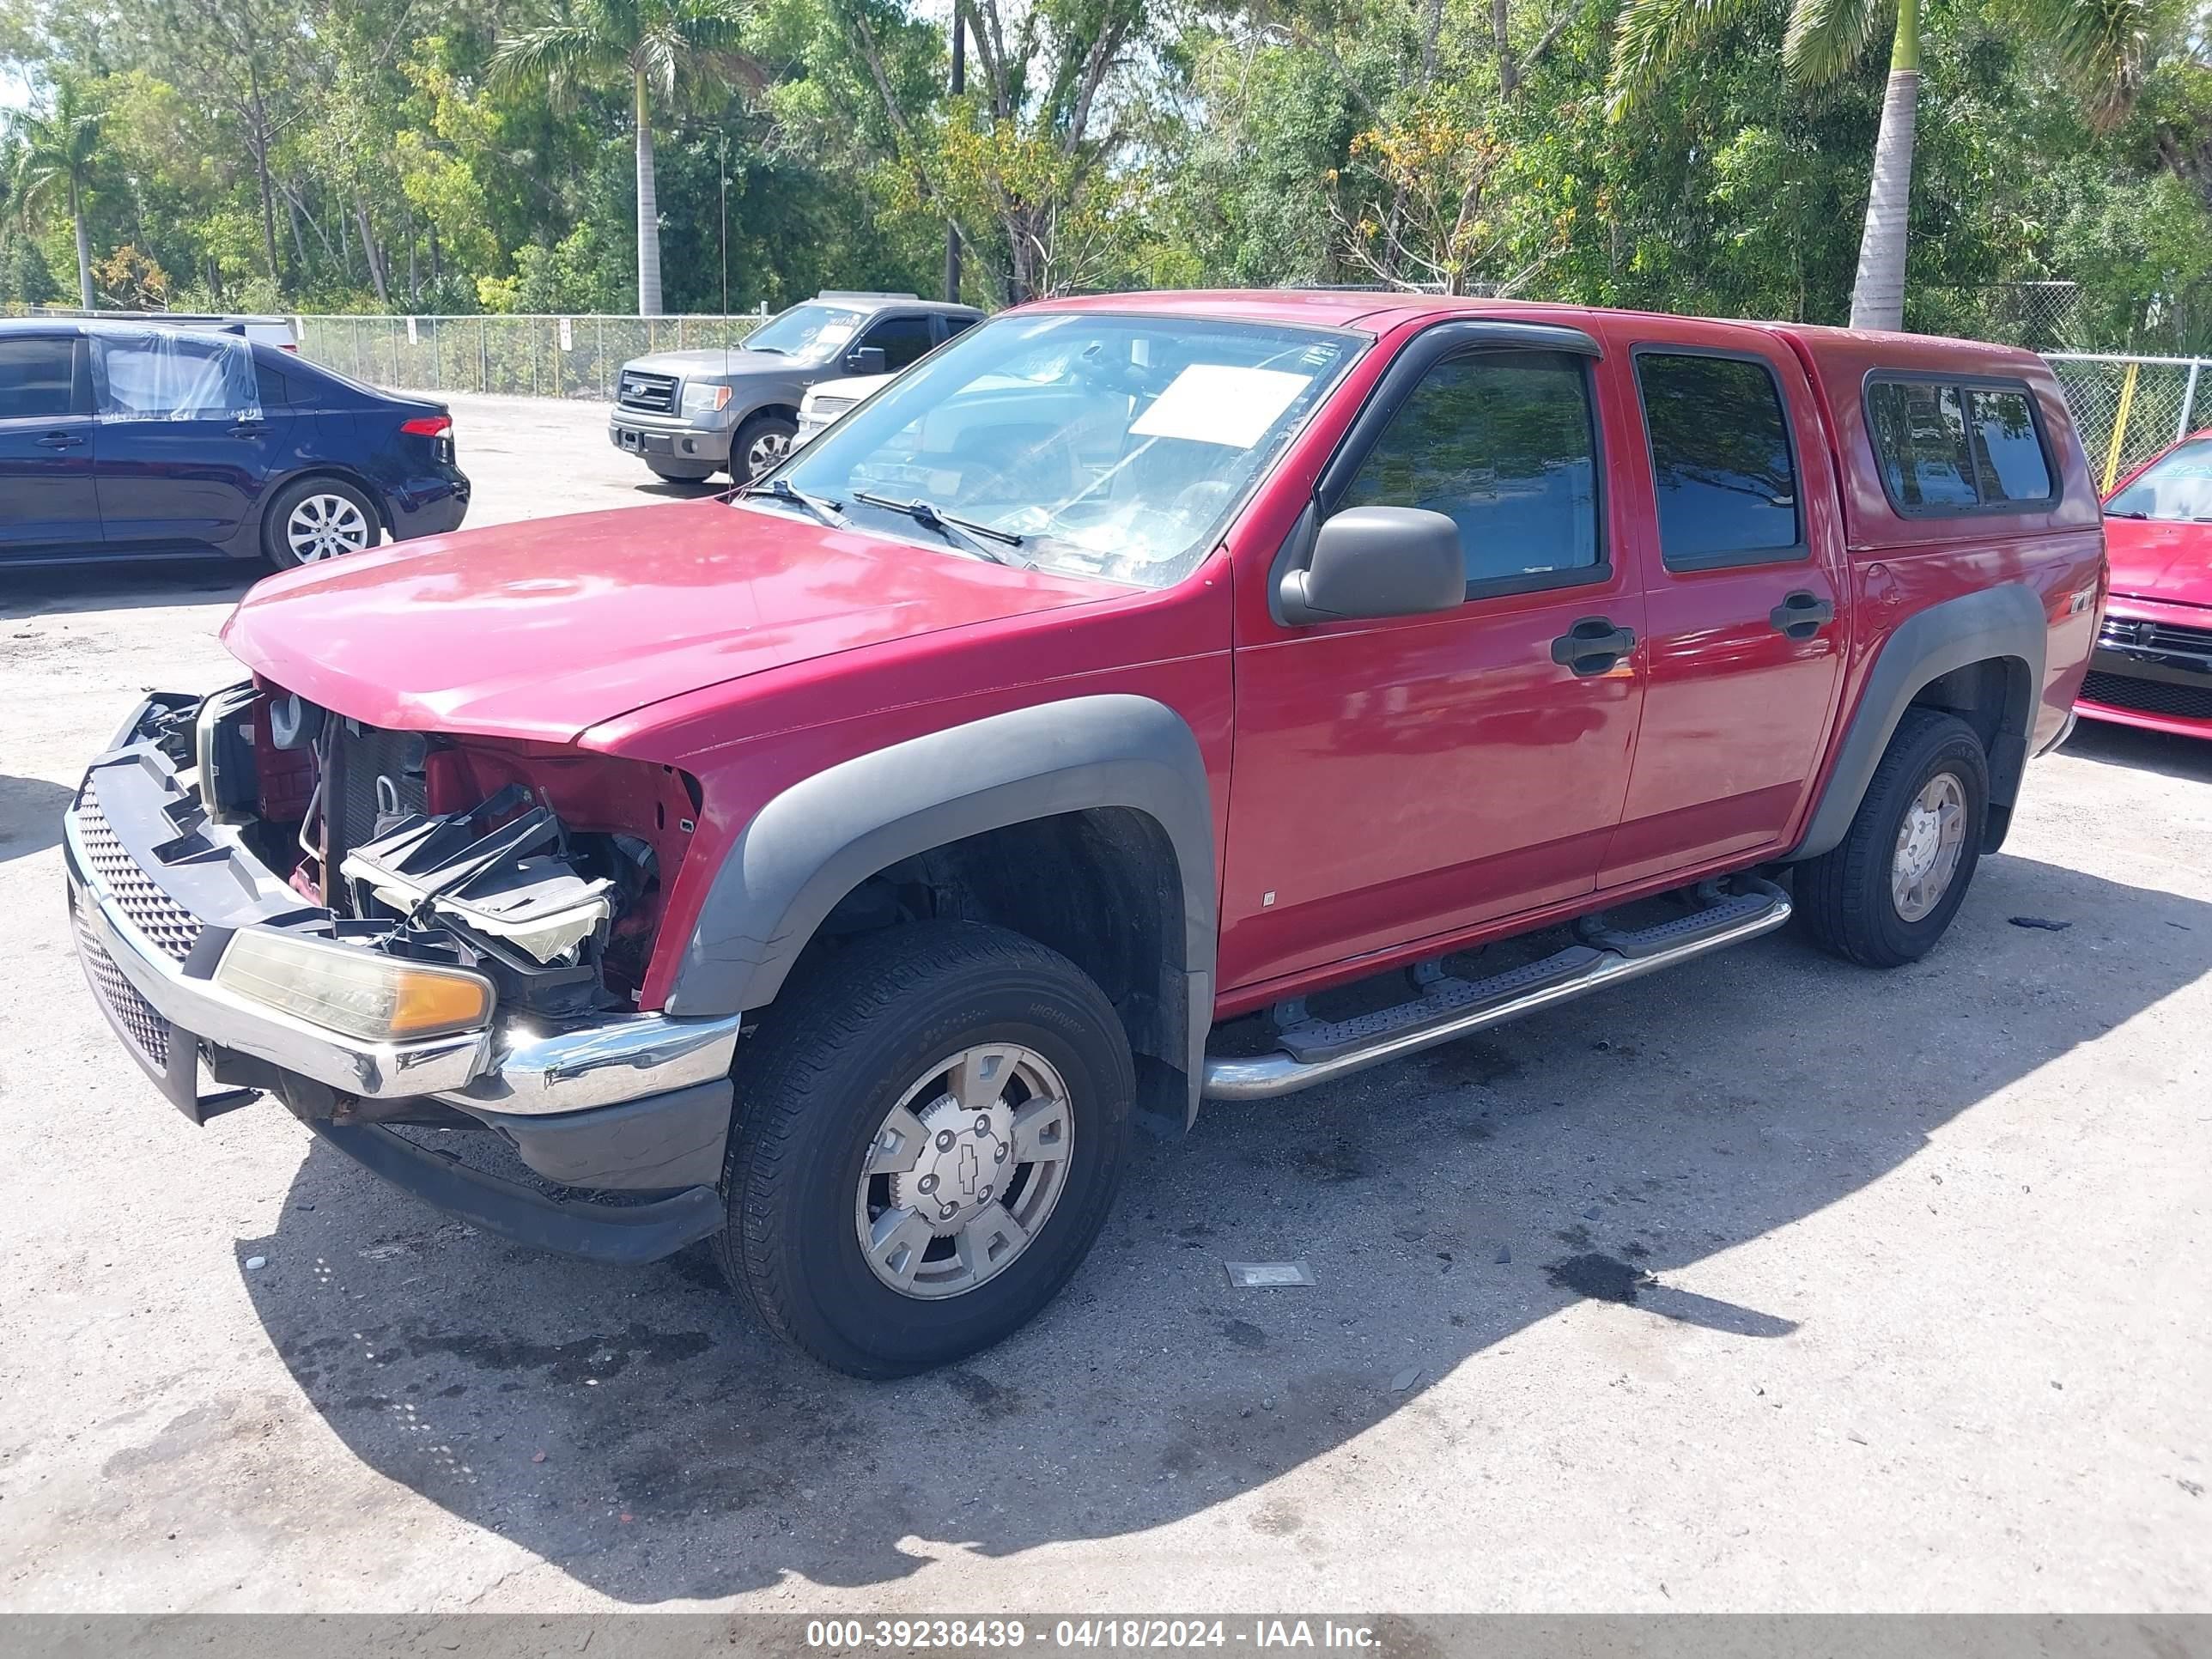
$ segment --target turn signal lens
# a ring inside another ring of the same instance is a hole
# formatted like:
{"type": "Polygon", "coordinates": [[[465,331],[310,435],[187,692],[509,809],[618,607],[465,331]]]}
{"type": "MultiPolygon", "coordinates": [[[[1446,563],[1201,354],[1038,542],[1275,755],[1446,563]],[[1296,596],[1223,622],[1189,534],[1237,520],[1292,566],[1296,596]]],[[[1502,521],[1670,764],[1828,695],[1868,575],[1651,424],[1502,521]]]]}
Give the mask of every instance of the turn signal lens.
{"type": "Polygon", "coordinates": [[[327,1029],[371,1041],[427,1036],[474,1029],[489,1023],[496,999],[489,980],[467,970],[409,962],[354,946],[252,927],[234,933],[215,973],[216,983],[228,991],[327,1029]]]}

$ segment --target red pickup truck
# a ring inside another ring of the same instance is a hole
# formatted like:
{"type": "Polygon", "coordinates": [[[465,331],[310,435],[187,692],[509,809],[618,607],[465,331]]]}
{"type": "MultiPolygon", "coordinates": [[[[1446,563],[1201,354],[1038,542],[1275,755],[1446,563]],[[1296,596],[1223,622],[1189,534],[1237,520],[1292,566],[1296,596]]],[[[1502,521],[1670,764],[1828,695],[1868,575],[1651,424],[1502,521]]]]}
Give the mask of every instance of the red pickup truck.
{"type": "Polygon", "coordinates": [[[2008,829],[2027,759],[2063,737],[2097,629],[2106,574],[2099,501],[2056,381],[2033,355],[1954,341],[1409,295],[1283,293],[1119,295],[1022,307],[950,343],[732,498],[507,526],[373,552],[261,583],[224,631],[251,679],[205,697],[157,694],[130,716],[65,815],[69,896],[88,977],[126,1046],[196,1121],[267,1094],[398,1186],[507,1237],[612,1262],[653,1260],[702,1238],[764,1321],[834,1367],[881,1376],[937,1365],[1006,1335],[1045,1305],[1085,1257],[1114,1198],[1133,1114],[1185,1125],[1206,1098],[1256,1101],[1324,1082],[1802,919],[1814,941],[1871,967],[1927,952],[2008,829]],[[423,1145],[422,1127],[491,1130],[526,1168],[504,1176],[423,1145]]]}

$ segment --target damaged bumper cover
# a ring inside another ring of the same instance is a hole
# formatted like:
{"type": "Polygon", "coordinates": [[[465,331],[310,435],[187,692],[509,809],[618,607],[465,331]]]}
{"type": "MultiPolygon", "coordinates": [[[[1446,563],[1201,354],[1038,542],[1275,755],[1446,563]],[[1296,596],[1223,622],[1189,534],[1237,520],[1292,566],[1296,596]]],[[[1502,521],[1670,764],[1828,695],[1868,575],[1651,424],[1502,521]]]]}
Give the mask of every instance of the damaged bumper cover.
{"type": "Polygon", "coordinates": [[[738,1021],[621,1013],[557,1023],[493,1012],[478,1028],[413,1038],[375,1040],[315,1024],[243,993],[218,973],[234,939],[263,930],[330,939],[332,913],[311,905],[254,855],[235,828],[214,822],[201,804],[193,772],[180,772],[153,738],[159,724],[188,715],[196,700],[159,693],[140,706],[87,775],[63,822],[67,896],[79,957],[96,1000],[126,1048],[172,1102],[198,1123],[265,1090],[276,1092],[335,1145],[419,1196],[518,1241],[610,1261],[651,1260],[717,1229],[724,1213],[717,1194],[738,1021]],[[573,1187],[668,1194],[656,1202],[618,1206],[550,1199],[519,1184],[478,1174],[368,1122],[333,1120],[372,1115],[331,1107],[423,1099],[439,1101],[500,1132],[540,1175],[573,1187]],[[227,1090],[203,1094],[201,1072],[227,1090]]]}

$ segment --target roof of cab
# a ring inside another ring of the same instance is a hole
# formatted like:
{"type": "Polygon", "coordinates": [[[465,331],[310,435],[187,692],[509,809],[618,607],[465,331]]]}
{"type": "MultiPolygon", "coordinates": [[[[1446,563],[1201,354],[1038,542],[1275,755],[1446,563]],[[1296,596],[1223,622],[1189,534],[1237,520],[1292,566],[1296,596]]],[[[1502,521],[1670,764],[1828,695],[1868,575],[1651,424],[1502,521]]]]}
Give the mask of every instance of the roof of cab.
{"type": "Polygon", "coordinates": [[[2034,353],[2018,348],[1939,337],[1755,319],[1690,318],[1670,313],[1520,300],[1443,295],[1418,291],[1320,288],[1273,289],[1152,290],[1102,294],[1035,302],[1030,309],[1134,311],[1338,327],[1358,326],[1378,332],[1403,319],[1447,313],[1501,318],[1540,312],[1548,319],[1570,320],[1575,317],[1647,321],[1658,326],[1709,322],[1759,330],[1798,341],[1808,354],[1824,361],[1849,356],[1894,369],[1929,368],[1959,372],[1962,357],[1985,359],[1992,371],[2016,374],[2023,363],[2041,363],[2034,353]]]}

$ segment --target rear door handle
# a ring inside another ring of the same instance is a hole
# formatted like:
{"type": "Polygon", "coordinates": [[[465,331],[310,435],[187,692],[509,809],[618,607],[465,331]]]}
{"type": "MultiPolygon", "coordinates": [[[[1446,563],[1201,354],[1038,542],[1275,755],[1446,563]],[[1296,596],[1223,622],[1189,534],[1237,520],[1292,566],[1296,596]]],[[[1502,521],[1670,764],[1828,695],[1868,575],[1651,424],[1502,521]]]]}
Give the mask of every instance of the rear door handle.
{"type": "Polygon", "coordinates": [[[1635,636],[1632,629],[1615,627],[1607,617],[1583,617],[1574,623],[1570,631],[1552,641],[1551,654],[1553,662],[1567,666],[1576,677],[1589,678],[1605,674],[1633,649],[1635,636]]]}
{"type": "Polygon", "coordinates": [[[234,424],[228,428],[230,435],[243,437],[258,436],[268,429],[265,422],[245,421],[234,424]]]}
{"type": "Polygon", "coordinates": [[[1769,613],[1771,627],[1790,639],[1801,641],[1813,639],[1820,627],[1832,621],[1835,614],[1833,602],[1821,599],[1810,591],[1802,590],[1791,592],[1769,613]]]}
{"type": "Polygon", "coordinates": [[[81,435],[61,433],[54,433],[41,436],[35,441],[38,445],[51,449],[58,450],[82,446],[86,440],[81,435]]]}

